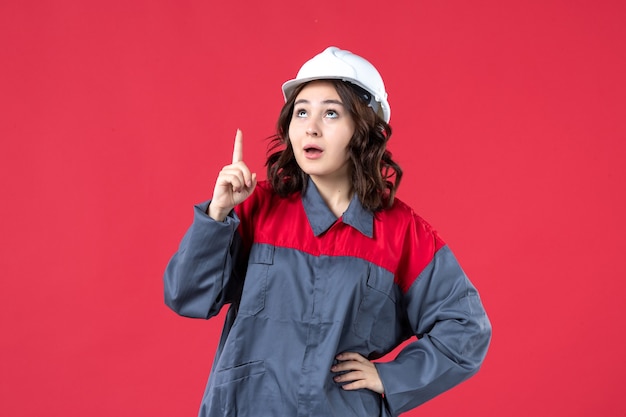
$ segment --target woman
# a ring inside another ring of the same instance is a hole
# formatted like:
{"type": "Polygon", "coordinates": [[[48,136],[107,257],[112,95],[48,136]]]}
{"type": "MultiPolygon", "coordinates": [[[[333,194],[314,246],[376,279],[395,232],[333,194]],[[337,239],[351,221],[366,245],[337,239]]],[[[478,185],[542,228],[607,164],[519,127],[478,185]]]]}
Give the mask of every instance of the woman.
{"type": "Polygon", "coordinates": [[[286,102],[282,109],[267,166],[268,181],[259,182],[243,161],[242,134],[237,131],[232,162],[219,172],[211,201],[195,207],[194,221],[166,269],[164,280],[166,304],[183,316],[208,318],[217,314],[225,304],[230,304],[224,329],[200,410],[199,416],[394,416],[415,407],[473,375],[481,365],[490,340],[491,328],[477,293],[445,243],[428,224],[394,196],[403,173],[385,148],[392,131],[388,125],[390,110],[382,78],[366,59],[331,46],[304,64],[296,78],[283,85],[286,102]],[[373,362],[413,336],[418,337],[389,362],[373,362]]]}

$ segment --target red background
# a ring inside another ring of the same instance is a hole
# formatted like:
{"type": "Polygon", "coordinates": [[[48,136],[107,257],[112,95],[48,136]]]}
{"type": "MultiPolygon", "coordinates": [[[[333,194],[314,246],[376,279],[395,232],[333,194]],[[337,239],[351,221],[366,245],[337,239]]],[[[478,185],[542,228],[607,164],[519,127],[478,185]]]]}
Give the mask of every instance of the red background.
{"type": "Polygon", "coordinates": [[[285,1],[29,1],[5,0],[0,3],[0,179],[1,183],[0,416],[195,416],[222,325],[222,316],[207,322],[180,318],[163,306],[161,273],[192,217],[191,205],[209,197],[217,171],[229,160],[236,127],[244,130],[246,162],[262,176],[266,145],[282,103],[280,83],[294,76],[302,62],[331,44],[363,54],[380,69],[388,87],[394,133],[390,147],[406,172],[399,195],[441,232],[480,291],[494,327],[493,342],[482,370],[472,379],[408,415],[419,416],[626,416],[626,379],[624,302],[625,298],[626,81],[626,3],[622,1],[381,1],[363,0],[305,3],[285,1]]]}

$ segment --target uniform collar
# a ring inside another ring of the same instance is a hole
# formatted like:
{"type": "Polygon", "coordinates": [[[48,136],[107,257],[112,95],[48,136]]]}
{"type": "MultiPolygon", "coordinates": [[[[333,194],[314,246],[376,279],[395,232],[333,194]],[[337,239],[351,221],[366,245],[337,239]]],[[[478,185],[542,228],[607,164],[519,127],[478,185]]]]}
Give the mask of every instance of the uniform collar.
{"type": "MultiPolygon", "coordinates": [[[[304,192],[302,198],[304,209],[315,236],[319,236],[330,228],[338,219],[331,211],[323,200],[318,190],[313,181],[309,178],[304,192]]],[[[347,210],[343,213],[342,218],[343,223],[350,225],[366,236],[372,238],[373,236],[373,225],[374,217],[373,213],[363,207],[356,194],[352,198],[347,210]]]]}

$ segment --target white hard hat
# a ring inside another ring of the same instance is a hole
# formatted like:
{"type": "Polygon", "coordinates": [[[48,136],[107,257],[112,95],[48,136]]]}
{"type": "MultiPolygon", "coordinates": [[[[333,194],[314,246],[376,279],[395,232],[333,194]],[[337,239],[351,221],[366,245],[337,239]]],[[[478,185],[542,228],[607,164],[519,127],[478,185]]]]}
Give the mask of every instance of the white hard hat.
{"type": "Polygon", "coordinates": [[[350,82],[366,90],[371,96],[369,104],[387,123],[390,119],[390,109],[384,84],[381,76],[374,66],[363,58],[348,51],[331,46],[305,63],[298,72],[296,78],[285,82],[282,87],[283,93],[286,100],[297,86],[310,81],[324,79],[337,79],[350,82]]]}

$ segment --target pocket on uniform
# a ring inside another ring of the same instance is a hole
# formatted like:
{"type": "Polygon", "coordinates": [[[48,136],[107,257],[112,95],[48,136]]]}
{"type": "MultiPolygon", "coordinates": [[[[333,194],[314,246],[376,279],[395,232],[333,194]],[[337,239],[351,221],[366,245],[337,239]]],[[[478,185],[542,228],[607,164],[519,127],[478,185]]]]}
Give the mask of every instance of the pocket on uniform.
{"type": "Polygon", "coordinates": [[[273,263],[274,255],[274,246],[270,245],[262,245],[256,244],[252,246],[248,262],[248,266],[243,289],[239,310],[239,314],[251,315],[255,315],[264,309],[265,303],[268,276],[270,267],[273,263]]]}
{"type": "Polygon", "coordinates": [[[217,371],[216,385],[220,385],[256,375],[261,374],[265,372],[265,366],[264,361],[261,360],[257,361],[253,361],[217,371]]]}
{"type": "Polygon", "coordinates": [[[277,402],[267,391],[264,377],[266,370],[264,361],[260,360],[246,363],[217,371],[213,376],[215,380],[213,389],[209,394],[208,415],[216,415],[227,417],[248,417],[257,416],[259,410],[271,410],[274,405],[270,401],[277,402]]]}
{"type": "Polygon", "coordinates": [[[393,288],[394,282],[392,276],[386,276],[380,271],[372,270],[371,264],[368,269],[368,275],[365,290],[362,298],[360,302],[354,326],[355,333],[360,337],[376,345],[384,344],[389,342],[389,338],[393,336],[396,318],[396,304],[393,297],[393,288]]]}

